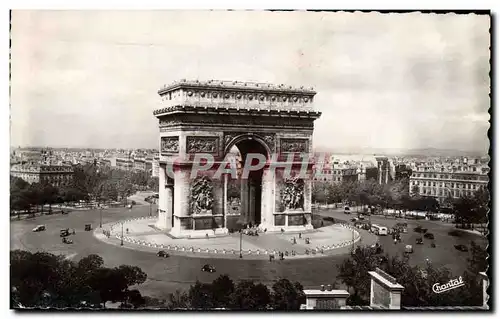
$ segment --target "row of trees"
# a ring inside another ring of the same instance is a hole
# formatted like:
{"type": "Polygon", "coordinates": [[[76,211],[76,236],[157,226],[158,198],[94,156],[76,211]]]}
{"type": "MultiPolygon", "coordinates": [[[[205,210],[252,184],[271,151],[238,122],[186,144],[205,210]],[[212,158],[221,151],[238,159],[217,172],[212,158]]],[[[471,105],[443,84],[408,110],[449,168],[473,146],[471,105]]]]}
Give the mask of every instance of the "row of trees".
{"type": "Polygon", "coordinates": [[[326,204],[343,202],[346,203],[352,203],[360,205],[370,205],[374,206],[379,205],[384,206],[401,201],[401,199],[409,194],[408,188],[409,184],[407,179],[402,179],[391,184],[379,184],[373,179],[362,181],[351,181],[339,183],[325,182],[315,182],[313,185],[313,201],[326,204]]]}
{"type": "Polygon", "coordinates": [[[432,286],[436,283],[443,284],[457,278],[451,274],[450,270],[444,267],[437,267],[429,262],[425,267],[411,266],[408,257],[395,257],[382,259],[371,247],[358,248],[352,256],[344,261],[339,267],[340,273],[338,277],[348,288],[351,295],[347,301],[348,305],[368,305],[370,293],[370,277],[367,271],[373,271],[378,267],[395,277],[396,281],[405,287],[401,297],[401,305],[406,306],[481,306],[483,302],[482,279],[479,273],[487,270],[487,251],[475,242],[471,242],[467,270],[461,275],[466,287],[446,292],[442,294],[437,294],[432,291],[432,286]]]}
{"type": "Polygon", "coordinates": [[[15,250],[10,253],[11,265],[11,307],[17,308],[22,307],[30,307],[79,308],[83,307],[94,308],[102,308],[109,301],[122,303],[126,307],[138,307],[146,303],[145,298],[141,296],[140,292],[129,287],[145,282],[147,276],[139,267],[124,265],[113,268],[103,267],[103,259],[97,255],[90,255],[82,259],[78,263],[68,260],[63,256],[58,256],[44,252],[33,253],[19,250],[15,250]]]}
{"type": "Polygon", "coordinates": [[[277,310],[299,310],[301,304],[305,303],[305,297],[302,285],[297,282],[294,283],[286,279],[281,279],[275,282],[270,290],[267,286],[261,283],[255,283],[250,280],[241,280],[235,283],[226,275],[221,275],[211,283],[202,283],[198,282],[190,287],[189,292],[182,292],[178,291],[174,294],[170,294],[167,307],[171,309],[210,309],[219,308],[239,310],[264,310],[268,309],[277,310]]]}
{"type": "Polygon", "coordinates": [[[129,196],[135,191],[141,188],[158,189],[158,178],[149,176],[149,174],[145,172],[126,171],[114,169],[108,167],[100,168],[94,165],[89,165],[81,166],[76,166],[73,181],[69,184],[58,187],[48,184],[35,183],[30,184],[20,178],[11,176],[10,187],[11,211],[34,213],[41,209],[42,213],[44,205],[49,205],[49,210],[51,209],[51,205],[66,202],[73,202],[82,200],[87,201],[94,200],[100,203],[122,200],[129,196]]]}
{"type": "Polygon", "coordinates": [[[392,208],[401,211],[423,211],[434,213],[441,211],[455,214],[459,223],[467,224],[474,223],[483,223],[487,221],[487,214],[489,210],[490,199],[490,195],[487,188],[483,187],[479,188],[472,196],[467,195],[459,198],[447,197],[441,205],[434,197],[419,196],[418,186],[409,191],[409,182],[406,177],[388,184],[379,184],[374,180],[338,183],[324,182],[317,182],[313,184],[313,191],[312,198],[314,202],[325,203],[347,203],[364,206],[372,206],[384,208],[392,208]]]}

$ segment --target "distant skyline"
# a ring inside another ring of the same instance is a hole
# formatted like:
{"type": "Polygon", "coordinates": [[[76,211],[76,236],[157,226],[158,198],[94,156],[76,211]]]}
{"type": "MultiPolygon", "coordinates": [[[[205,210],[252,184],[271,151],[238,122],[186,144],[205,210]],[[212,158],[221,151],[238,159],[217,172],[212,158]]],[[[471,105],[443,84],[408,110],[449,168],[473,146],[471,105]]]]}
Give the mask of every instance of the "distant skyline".
{"type": "Polygon", "coordinates": [[[11,145],[95,148],[158,148],[158,122],[151,112],[161,106],[157,90],[163,85],[182,78],[206,80],[211,79],[283,83],[298,86],[313,86],[317,92],[316,108],[324,114],[315,123],[314,146],[318,148],[339,149],[416,149],[429,148],[471,151],[486,154],[489,146],[487,131],[489,127],[489,68],[490,16],[467,15],[294,12],[154,11],[12,11],[11,145]]]}

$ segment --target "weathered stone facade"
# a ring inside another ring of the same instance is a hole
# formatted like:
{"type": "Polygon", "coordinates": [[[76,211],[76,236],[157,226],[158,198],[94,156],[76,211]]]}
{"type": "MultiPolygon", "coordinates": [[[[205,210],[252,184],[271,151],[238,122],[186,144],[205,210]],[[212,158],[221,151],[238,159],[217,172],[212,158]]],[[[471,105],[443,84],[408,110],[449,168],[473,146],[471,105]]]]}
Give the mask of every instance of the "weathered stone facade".
{"type": "MultiPolygon", "coordinates": [[[[322,114],[313,110],[315,92],[311,89],[258,83],[211,81],[206,82],[192,81],[178,81],[159,90],[164,107],[153,112],[159,121],[160,178],[158,227],[177,237],[194,236],[203,237],[226,233],[235,223],[236,217],[229,213],[226,193],[229,174],[224,174],[219,178],[211,178],[213,185],[213,207],[208,215],[193,214],[190,210],[190,190],[194,176],[190,176],[194,157],[200,153],[212,155],[216,163],[212,170],[204,172],[212,177],[233,145],[239,148],[244,162],[248,153],[260,153],[271,159],[274,154],[278,154],[275,159],[279,161],[291,161],[294,170],[299,170],[302,160],[297,153],[312,153],[312,135],[315,121],[322,114]],[[173,167],[173,172],[167,172],[168,167],[173,167]]],[[[303,229],[311,227],[311,179],[304,179],[304,206],[291,212],[282,208],[280,196],[284,179],[282,167],[273,168],[269,160],[263,169],[241,180],[241,202],[239,222],[256,224],[269,231],[285,229],[303,229]]],[[[307,158],[307,171],[312,173],[312,163],[307,158]]]]}

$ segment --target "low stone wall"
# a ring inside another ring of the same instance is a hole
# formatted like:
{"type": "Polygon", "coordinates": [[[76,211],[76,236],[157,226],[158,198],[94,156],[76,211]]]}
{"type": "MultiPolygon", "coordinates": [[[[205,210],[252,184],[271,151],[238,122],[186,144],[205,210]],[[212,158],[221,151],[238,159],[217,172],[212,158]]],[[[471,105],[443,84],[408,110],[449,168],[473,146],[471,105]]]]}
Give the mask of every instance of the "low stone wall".
{"type": "MultiPolygon", "coordinates": [[[[137,239],[124,234],[123,241],[126,242],[147,247],[173,252],[180,252],[196,254],[197,253],[208,254],[231,255],[239,255],[240,251],[239,250],[213,249],[200,248],[191,246],[169,245],[155,243],[137,239]]],[[[361,237],[359,233],[355,228],[348,224],[337,224],[341,227],[349,230],[354,233],[353,240],[345,241],[337,244],[317,246],[317,247],[305,250],[301,252],[296,251],[286,252],[285,257],[299,257],[319,255],[324,254],[332,250],[350,246],[359,241],[361,237]]],[[[242,255],[272,255],[277,256],[280,252],[276,250],[242,250],[242,255]]],[[[112,236],[118,240],[122,240],[121,231],[122,222],[116,222],[110,226],[109,230],[112,236]]],[[[123,221],[124,226],[122,227],[126,228],[126,223],[141,220],[148,220],[146,219],[156,220],[156,217],[151,217],[147,216],[143,217],[133,218],[123,221]]]]}

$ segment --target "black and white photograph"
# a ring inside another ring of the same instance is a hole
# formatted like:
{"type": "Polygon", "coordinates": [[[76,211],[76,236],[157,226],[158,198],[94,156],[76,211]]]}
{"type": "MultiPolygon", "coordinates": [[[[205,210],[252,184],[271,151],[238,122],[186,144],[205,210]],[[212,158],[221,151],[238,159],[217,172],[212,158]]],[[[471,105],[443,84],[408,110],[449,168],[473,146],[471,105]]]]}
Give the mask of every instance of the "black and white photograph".
{"type": "Polygon", "coordinates": [[[485,312],[492,310],[492,169],[491,134],[492,124],[492,11],[470,12],[270,10],[10,10],[9,94],[10,112],[9,187],[9,290],[11,311],[80,310],[132,312],[137,310],[286,312],[462,311],[485,312]]]}

